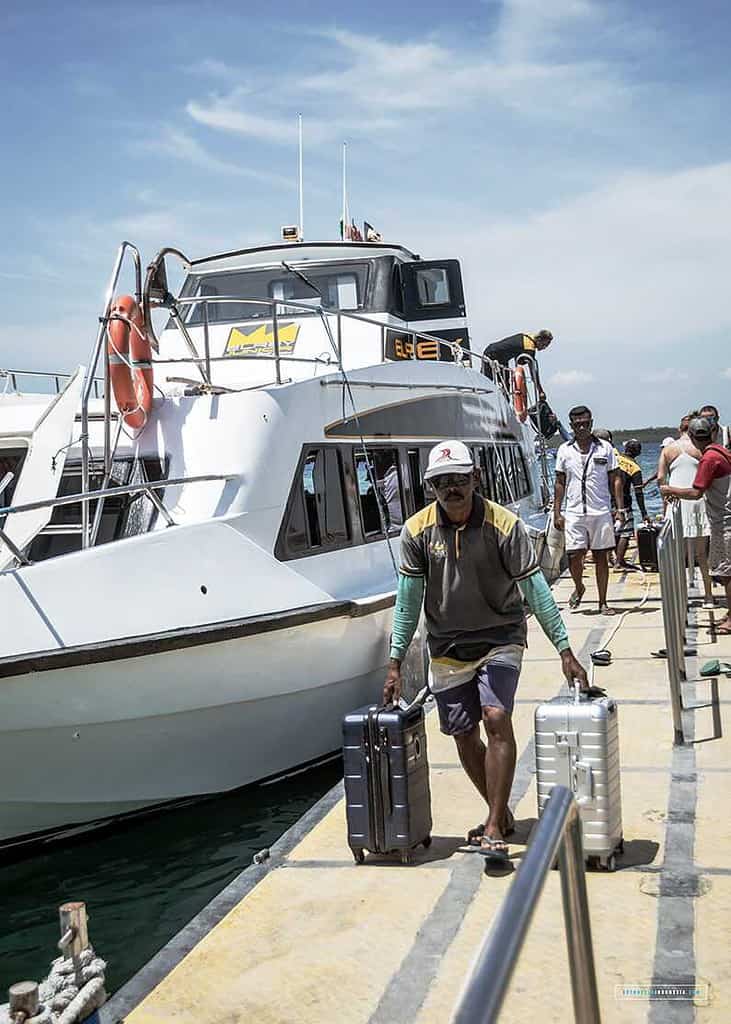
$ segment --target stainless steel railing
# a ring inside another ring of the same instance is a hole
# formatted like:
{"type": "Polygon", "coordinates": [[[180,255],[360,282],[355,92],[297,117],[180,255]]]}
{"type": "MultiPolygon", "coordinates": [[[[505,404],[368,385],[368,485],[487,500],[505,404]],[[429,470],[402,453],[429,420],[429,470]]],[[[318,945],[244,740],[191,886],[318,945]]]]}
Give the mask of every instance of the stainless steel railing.
{"type": "MultiPolygon", "coordinates": [[[[18,381],[26,377],[47,380],[53,388],[54,393],[59,394],[63,385],[72,377],[73,373],[56,371],[44,371],[21,369],[0,369],[0,380],[5,379],[16,393],[18,389],[18,381]]],[[[103,377],[93,377],[92,380],[94,397],[98,399],[103,393],[103,387],[104,381],[103,377]]]]}
{"type": "MultiPolygon", "coordinates": [[[[135,288],[138,305],[142,305],[141,257],[138,248],[129,242],[123,241],[119,248],[111,277],[106,291],[104,311],[99,320],[99,326],[87,369],[82,391],[81,414],[82,427],[81,438],[81,458],[82,492],[89,491],[90,468],[89,421],[88,409],[100,356],[104,351],[104,406],[105,416],[104,427],[105,475],[108,475],[111,464],[111,389],[109,385],[109,363],[106,344],[104,345],[111,309],[125,256],[128,250],[131,254],[135,270],[135,288]]],[[[91,534],[88,501],[82,503],[82,547],[87,548],[91,543],[91,534]]]]}
{"type": "Polygon", "coordinates": [[[560,871],[565,930],[567,941],[575,1020],[581,1024],[601,1024],[585,876],[581,822],[578,805],[569,789],[557,785],[552,789],[531,844],[475,962],[453,1017],[453,1024],[492,1024],[497,1021],[520,953],[548,873],[557,857],[560,871]]]}
{"type": "MultiPolygon", "coordinates": [[[[28,503],[0,508],[0,522],[3,516],[46,508],[54,508],[67,505],[82,504],[82,509],[87,508],[90,501],[103,500],[111,497],[138,494],[145,494],[169,527],[177,524],[156,491],[187,484],[214,481],[228,481],[237,478],[235,474],[207,474],[203,475],[175,478],[168,478],[136,484],[125,485],[111,488],[105,487],[97,490],[45,499],[28,503]]],[[[31,562],[7,535],[4,529],[0,529],[0,541],[4,543],[21,565],[27,565],[31,562]]],[[[0,483],[0,493],[3,491],[13,474],[7,474],[0,483]]],[[[83,521],[79,532],[83,532],[83,521]]]]}
{"type": "Polygon", "coordinates": [[[669,503],[664,522],[658,538],[658,559],[664,632],[675,744],[684,744],[681,685],[686,680],[685,647],[688,602],[687,581],[685,570],[685,545],[681,507],[678,501],[669,503]]]}

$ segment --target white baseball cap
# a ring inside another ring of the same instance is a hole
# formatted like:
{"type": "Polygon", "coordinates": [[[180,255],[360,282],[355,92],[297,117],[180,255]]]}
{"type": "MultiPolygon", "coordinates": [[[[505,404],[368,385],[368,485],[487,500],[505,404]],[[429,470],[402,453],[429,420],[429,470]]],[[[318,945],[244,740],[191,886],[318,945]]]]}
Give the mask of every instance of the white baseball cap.
{"type": "Polygon", "coordinates": [[[675,438],[671,436],[666,436],[661,443],[661,447],[663,448],[675,442],[675,438]]]}
{"type": "Polygon", "coordinates": [[[439,443],[429,452],[428,465],[424,475],[425,480],[431,479],[437,476],[450,473],[463,474],[470,474],[474,468],[474,463],[471,451],[464,443],[457,440],[446,440],[439,443]]]}

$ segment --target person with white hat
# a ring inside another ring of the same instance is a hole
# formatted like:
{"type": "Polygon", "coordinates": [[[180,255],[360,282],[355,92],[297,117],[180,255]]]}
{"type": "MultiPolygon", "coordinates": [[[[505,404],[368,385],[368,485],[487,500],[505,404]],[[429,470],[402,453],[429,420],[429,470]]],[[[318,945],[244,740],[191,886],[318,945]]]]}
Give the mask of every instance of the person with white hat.
{"type": "Polygon", "coordinates": [[[384,702],[397,700],[401,691],[401,664],[415,632],[423,603],[431,663],[430,682],[443,732],[454,737],[464,770],[489,806],[487,820],[467,835],[486,856],[504,860],[508,853],[505,838],[513,826],[508,804],[515,767],[516,747],[511,718],[527,633],[524,598],[560,655],[563,672],[569,683],[588,690],[587,674],[572,652],[561,614],[539,567],[527,529],[511,511],[475,493],[479,480],[469,448],[458,440],[444,440],[431,450],[424,477],[434,489],[436,500],[407,520],[401,532],[399,584],[394,615],[390,661],[384,688],[384,702]],[[487,734],[487,747],[481,739],[480,723],[487,734]]]}

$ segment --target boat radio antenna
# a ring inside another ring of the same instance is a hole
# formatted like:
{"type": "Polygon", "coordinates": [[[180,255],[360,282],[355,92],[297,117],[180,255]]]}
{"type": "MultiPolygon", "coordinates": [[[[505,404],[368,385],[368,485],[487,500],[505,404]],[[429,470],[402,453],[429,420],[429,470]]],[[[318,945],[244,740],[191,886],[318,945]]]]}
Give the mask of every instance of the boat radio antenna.
{"type": "Polygon", "coordinates": [[[321,300],[323,300],[323,296],[321,290],[301,271],[295,267],[283,260],[282,259],[281,264],[284,269],[296,276],[317,294],[319,295],[321,300]]]}
{"type": "Polygon", "coordinates": [[[299,240],[304,241],[303,212],[303,123],[302,114],[298,113],[298,178],[299,200],[299,240]]]}

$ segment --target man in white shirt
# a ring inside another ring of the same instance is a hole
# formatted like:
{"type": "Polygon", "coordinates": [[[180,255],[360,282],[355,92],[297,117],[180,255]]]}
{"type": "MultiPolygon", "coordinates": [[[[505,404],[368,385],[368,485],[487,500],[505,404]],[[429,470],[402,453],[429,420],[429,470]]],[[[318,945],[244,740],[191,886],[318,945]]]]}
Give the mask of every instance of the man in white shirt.
{"type": "Polygon", "coordinates": [[[611,504],[610,486],[614,493],[617,516],[623,524],[625,517],[622,483],[615,451],[610,443],[599,439],[592,433],[593,421],[591,411],[585,406],[577,406],[568,413],[575,440],[560,445],[555,462],[554,522],[557,529],[565,530],[566,548],[575,589],[569,601],[570,608],[578,608],[586,591],[582,581],[584,560],[587,550],[591,550],[594,558],[600,613],[613,614],[606,602],[608,579],[608,553],[615,548],[615,535],[611,504]],[[567,501],[562,515],[564,496],[567,501]]]}

